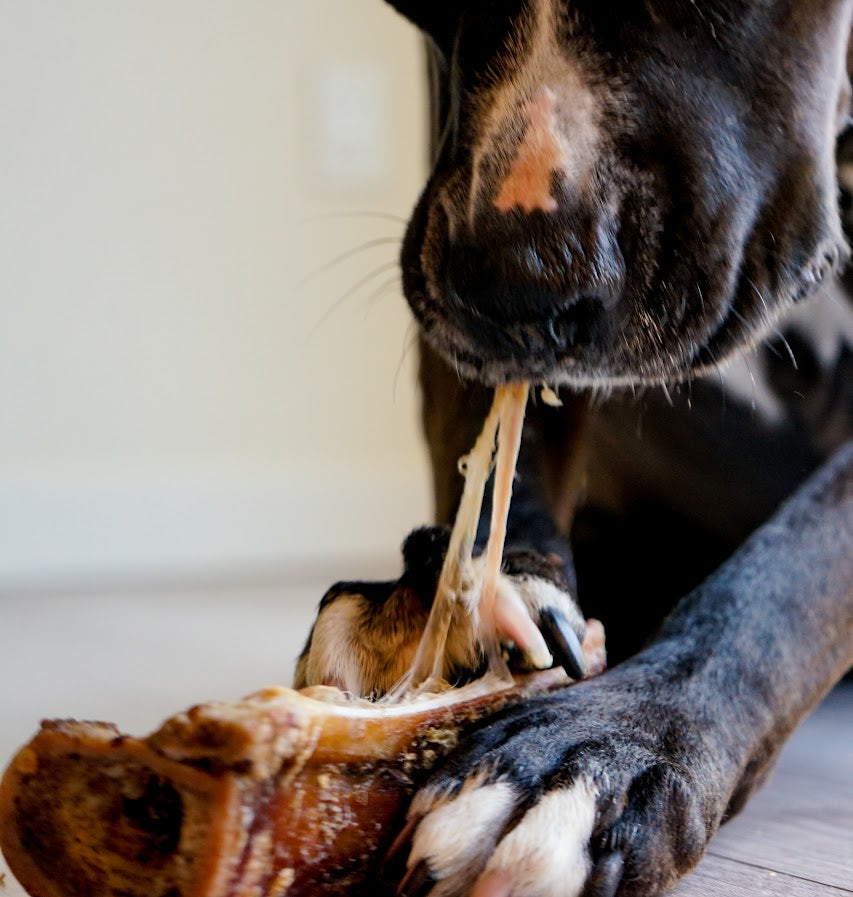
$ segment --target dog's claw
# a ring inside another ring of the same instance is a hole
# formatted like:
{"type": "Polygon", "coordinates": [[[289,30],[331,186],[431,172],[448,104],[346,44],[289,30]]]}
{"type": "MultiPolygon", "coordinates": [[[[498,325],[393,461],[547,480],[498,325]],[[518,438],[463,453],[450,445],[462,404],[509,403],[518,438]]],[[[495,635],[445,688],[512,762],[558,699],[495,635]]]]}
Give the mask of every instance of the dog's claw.
{"type": "Polygon", "coordinates": [[[622,879],[625,863],[625,858],[621,852],[612,852],[599,859],[591,874],[583,897],[614,897],[622,879]]]}
{"type": "Polygon", "coordinates": [[[397,891],[397,897],[425,897],[432,889],[436,882],[432,877],[428,865],[423,860],[409,870],[400,884],[397,891]]]}
{"type": "Polygon", "coordinates": [[[393,882],[405,867],[406,858],[411,847],[411,837],[423,818],[423,814],[418,814],[411,818],[393,841],[382,862],[380,875],[385,882],[393,882]]]}
{"type": "Polygon", "coordinates": [[[562,611],[555,608],[550,607],[540,610],[540,629],[550,650],[554,657],[561,665],[572,679],[582,679],[586,677],[588,669],[580,641],[562,611]]]}

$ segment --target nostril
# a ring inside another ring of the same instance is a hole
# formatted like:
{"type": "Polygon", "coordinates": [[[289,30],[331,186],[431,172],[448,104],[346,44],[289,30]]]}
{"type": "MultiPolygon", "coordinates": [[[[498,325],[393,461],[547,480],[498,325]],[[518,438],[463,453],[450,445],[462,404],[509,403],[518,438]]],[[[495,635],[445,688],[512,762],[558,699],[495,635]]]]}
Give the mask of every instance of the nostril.
{"type": "Polygon", "coordinates": [[[564,350],[589,344],[592,340],[594,330],[605,309],[600,299],[592,297],[581,297],[548,320],[546,324],[546,333],[549,340],[555,348],[564,350]]]}
{"type": "Polygon", "coordinates": [[[575,345],[578,330],[577,323],[567,311],[548,321],[546,329],[547,335],[549,339],[554,346],[563,346],[570,347],[575,345]]]}

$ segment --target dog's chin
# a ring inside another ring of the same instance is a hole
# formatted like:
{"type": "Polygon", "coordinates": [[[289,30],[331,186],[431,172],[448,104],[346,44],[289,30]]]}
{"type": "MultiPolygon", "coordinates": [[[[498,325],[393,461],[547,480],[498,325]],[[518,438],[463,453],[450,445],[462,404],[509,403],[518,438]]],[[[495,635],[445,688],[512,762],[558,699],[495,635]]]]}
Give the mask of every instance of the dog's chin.
{"type": "Polygon", "coordinates": [[[457,320],[428,289],[409,301],[427,342],[461,377],[492,386],[521,381],[576,390],[642,389],[647,387],[672,386],[688,381],[719,374],[719,370],[776,334],[783,318],[798,301],[807,297],[838,265],[838,259],[846,256],[839,252],[827,254],[821,270],[810,267],[791,278],[772,298],[755,300],[755,290],[717,299],[715,312],[710,313],[702,323],[695,321],[682,332],[670,333],[665,350],[642,338],[642,328],[603,326],[590,329],[584,340],[562,350],[540,343],[532,347],[508,336],[496,337],[499,329],[493,322],[482,325],[489,338],[484,338],[475,322],[457,320]]]}
{"type": "Polygon", "coordinates": [[[552,387],[563,387],[573,390],[605,390],[674,385],[693,378],[707,367],[706,360],[697,357],[696,363],[674,363],[673,356],[659,357],[648,356],[635,362],[623,359],[617,361],[619,354],[598,346],[576,347],[564,353],[549,351],[526,352],[522,351],[498,355],[478,345],[475,339],[447,321],[439,321],[434,316],[429,320],[421,321],[423,335],[429,344],[461,378],[479,382],[492,388],[508,383],[525,381],[552,387]]]}

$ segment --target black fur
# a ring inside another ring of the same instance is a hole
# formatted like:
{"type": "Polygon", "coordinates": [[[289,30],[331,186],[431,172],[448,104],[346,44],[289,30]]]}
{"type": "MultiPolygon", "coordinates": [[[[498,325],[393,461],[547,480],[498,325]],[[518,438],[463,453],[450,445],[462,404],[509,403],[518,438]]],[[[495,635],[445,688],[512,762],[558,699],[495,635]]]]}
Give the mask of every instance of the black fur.
{"type": "MultiPolygon", "coordinates": [[[[793,307],[826,286],[846,321],[852,320],[847,277],[837,273],[848,252],[842,227],[852,221],[850,197],[835,179],[853,157],[853,137],[844,132],[850,104],[846,61],[852,0],[619,0],[391,1],[426,35],[432,95],[434,168],[411,219],[402,254],[404,291],[422,330],[420,373],[424,424],[433,465],[437,523],[451,524],[462,486],[455,464],[475,441],[495,384],[516,378],[563,385],[560,410],[531,402],[509,526],[508,548],[524,562],[506,573],[542,576],[578,598],[585,614],[604,620],[613,670],[578,686],[509,711],[471,735],[427,787],[419,806],[495,779],[513,783],[516,802],[508,828],[520,825],[543,796],[582,778],[598,787],[587,897],[654,897],[698,862],[711,835],[761,783],[786,737],[853,661],[853,350],[840,323],[833,353],[789,315],[793,307]],[[581,170],[555,169],[546,202],[524,210],[497,201],[525,134],[525,111],[538,95],[581,170]],[[734,391],[718,363],[749,350],[756,403],[734,391]],[[545,14],[551,40],[545,64],[535,36],[545,14]]],[[[430,594],[442,538],[423,532],[407,545],[405,578],[384,590],[430,594]]],[[[409,876],[425,896],[443,859],[434,855],[409,876]]],[[[448,878],[441,893],[464,897],[495,845],[490,843],[456,892],[448,878]]]]}
{"type": "Polygon", "coordinates": [[[849,3],[838,0],[768,3],[744,2],[559,2],[555,32],[560,54],[595,106],[595,153],[581,185],[555,182],[556,213],[497,212],[491,203],[522,130],[509,114],[500,137],[477,158],[493,91],[522,71],[533,42],[530,32],[539,8],[531,2],[436,4],[403,0],[392,5],[428,29],[433,62],[437,136],[435,168],[412,218],[403,252],[404,291],[431,345],[463,372],[488,382],[532,377],[555,382],[671,382],[710,368],[744,344],[761,336],[780,308],[807,293],[847,255],[838,221],[833,146],[827,139],[844,93],[849,3]],[[475,172],[483,188],[470,194],[475,172]]]}

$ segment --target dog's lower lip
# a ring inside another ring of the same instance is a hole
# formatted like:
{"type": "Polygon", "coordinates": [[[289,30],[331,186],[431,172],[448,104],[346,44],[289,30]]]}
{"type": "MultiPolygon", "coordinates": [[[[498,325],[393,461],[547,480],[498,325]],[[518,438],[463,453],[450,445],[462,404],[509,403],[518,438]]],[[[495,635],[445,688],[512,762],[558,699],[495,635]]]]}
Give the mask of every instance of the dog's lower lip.
{"type": "Polygon", "coordinates": [[[489,386],[497,386],[512,382],[529,381],[539,383],[556,382],[557,379],[565,379],[566,370],[577,362],[573,359],[566,359],[559,368],[554,364],[546,364],[536,365],[522,359],[499,359],[489,358],[478,354],[448,337],[445,329],[438,337],[427,329],[426,336],[433,346],[462,376],[482,382],[489,386]]]}
{"type": "Polygon", "coordinates": [[[461,377],[477,381],[491,387],[519,381],[566,386],[573,389],[598,388],[641,388],[661,386],[675,386],[711,369],[702,354],[704,344],[699,346],[677,367],[631,365],[613,369],[587,356],[588,346],[577,346],[565,354],[552,353],[526,356],[511,354],[504,356],[479,352],[468,332],[447,315],[440,300],[433,298],[425,284],[409,294],[410,303],[426,339],[461,377]]]}
{"type": "Polygon", "coordinates": [[[478,354],[466,346],[449,338],[445,329],[438,334],[426,328],[425,335],[431,345],[459,375],[467,379],[476,380],[493,387],[513,382],[529,381],[534,382],[551,382],[554,367],[550,365],[532,366],[521,360],[497,359],[478,354]]]}
{"type": "MultiPolygon", "coordinates": [[[[575,364],[577,360],[568,355],[560,356],[553,352],[524,355],[512,352],[501,354],[482,351],[465,328],[461,327],[445,313],[440,302],[436,301],[425,291],[419,291],[410,297],[410,304],[428,342],[441,355],[463,376],[479,380],[491,386],[520,381],[549,382],[557,371],[564,371],[575,364]]],[[[508,333],[506,343],[513,341],[508,333]]]]}

